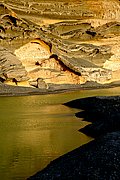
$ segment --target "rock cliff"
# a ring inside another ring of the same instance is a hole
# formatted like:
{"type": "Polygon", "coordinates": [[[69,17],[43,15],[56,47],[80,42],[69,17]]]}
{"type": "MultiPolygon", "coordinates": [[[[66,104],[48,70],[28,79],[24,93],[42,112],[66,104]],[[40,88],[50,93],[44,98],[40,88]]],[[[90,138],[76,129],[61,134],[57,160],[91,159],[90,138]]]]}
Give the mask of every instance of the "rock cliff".
{"type": "MultiPolygon", "coordinates": [[[[119,81],[120,67],[120,49],[119,51],[120,43],[120,2],[117,0],[110,0],[109,2],[105,0],[91,1],[93,0],[77,1],[58,1],[56,4],[53,0],[49,1],[18,1],[9,0],[0,2],[0,15],[1,19],[0,30],[0,42],[2,47],[8,49],[6,57],[10,64],[13,64],[9,60],[10,49],[14,54],[14,58],[17,59],[15,65],[16,69],[12,70],[12,76],[7,73],[6,77],[3,77],[3,70],[1,70],[1,82],[7,83],[9,79],[13,79],[14,85],[20,85],[18,82],[24,83],[24,85],[29,86],[48,89],[52,85],[80,85],[90,81],[96,82],[102,84],[110,83],[115,81],[119,81]],[[21,64],[22,72],[19,71],[18,60],[21,64]]],[[[2,55],[1,57],[1,63],[2,61],[2,55]]]]}

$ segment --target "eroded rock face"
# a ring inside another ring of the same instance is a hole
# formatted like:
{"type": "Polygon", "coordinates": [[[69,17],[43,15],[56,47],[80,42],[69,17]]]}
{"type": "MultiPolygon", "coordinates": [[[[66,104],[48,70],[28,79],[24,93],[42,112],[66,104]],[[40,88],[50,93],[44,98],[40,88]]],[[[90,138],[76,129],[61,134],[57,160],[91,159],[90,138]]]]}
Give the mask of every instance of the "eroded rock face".
{"type": "Polygon", "coordinates": [[[18,49],[15,50],[15,53],[16,55],[26,67],[27,68],[29,68],[29,66],[33,66],[38,64],[39,65],[45,60],[49,58],[50,56],[51,55],[49,46],[39,39],[34,40],[36,41],[31,41],[31,42],[26,44],[18,49]]]}
{"type": "MultiPolygon", "coordinates": [[[[21,14],[22,17],[24,13],[26,15],[31,13],[31,15],[38,15],[44,17],[50,17],[53,19],[82,19],[80,18],[87,19],[95,18],[104,19],[119,19],[119,8],[120,10],[119,0],[108,0],[110,1],[102,0],[95,1],[87,0],[76,1],[74,0],[63,0],[65,1],[59,0],[56,2],[53,0],[48,1],[50,0],[43,1],[45,0],[39,1],[40,0],[32,1],[32,0],[28,2],[27,0],[23,1],[20,0],[19,2],[16,0],[7,0],[9,1],[5,2],[11,9],[20,14],[21,14]]],[[[34,22],[35,20],[35,18],[32,19],[32,16],[31,18],[34,22]]]]}
{"type": "Polygon", "coordinates": [[[92,26],[93,25],[89,22],[74,21],[69,21],[65,22],[60,22],[55,24],[51,24],[48,26],[46,27],[45,25],[44,29],[48,31],[56,36],[57,36],[63,39],[67,39],[77,41],[95,40],[96,38],[98,39],[107,38],[111,38],[120,35],[120,22],[115,21],[109,22],[108,20],[108,23],[103,23],[105,24],[96,27],[92,26]]]}
{"type": "Polygon", "coordinates": [[[2,47],[0,47],[0,75],[1,81],[11,81],[15,83],[16,85],[18,81],[19,82],[22,81],[26,81],[30,78],[27,77],[27,72],[21,62],[13,53],[6,49],[2,47]]]}
{"type": "MultiPolygon", "coordinates": [[[[22,19],[19,17],[17,12],[13,11],[11,7],[9,5],[9,1],[7,4],[3,2],[3,4],[1,1],[0,6],[0,40],[1,44],[4,44],[4,47],[14,49],[21,46],[25,42],[29,42],[31,39],[36,37],[37,39],[37,35],[36,32],[37,32],[39,28],[36,25],[36,28],[34,23],[30,23],[28,20],[22,19]],[[13,46],[12,44],[13,42],[13,46]]],[[[14,1],[13,4],[14,6],[14,1]]]]}
{"type": "Polygon", "coordinates": [[[68,67],[86,79],[86,81],[94,81],[102,83],[108,81],[106,80],[110,80],[112,77],[112,71],[107,69],[104,69],[103,66],[106,61],[106,59],[108,59],[110,58],[112,54],[109,46],[95,46],[91,44],[71,44],[67,46],[67,42],[64,47],[61,46],[53,47],[53,52],[58,55],[58,56],[63,63],[68,67]]]}
{"type": "Polygon", "coordinates": [[[106,58],[107,57],[111,56],[110,52],[110,48],[104,47],[95,46],[87,44],[70,45],[64,44],[68,48],[61,49],[62,45],[61,48],[59,45],[55,50],[54,46],[50,52],[49,46],[45,45],[44,42],[40,41],[42,43],[37,43],[33,41],[16,50],[15,51],[16,56],[19,58],[25,67],[28,73],[28,77],[30,78],[30,85],[32,85],[36,87],[40,87],[38,81],[36,81],[40,78],[42,78],[45,83],[50,84],[48,83],[59,84],[81,84],[86,82],[87,81],[93,81],[101,83],[103,83],[111,79],[112,77],[112,71],[110,70],[104,69],[101,67],[104,63],[106,58]],[[97,60],[97,56],[102,56],[101,61],[97,60]],[[52,52],[56,54],[51,56],[52,52]],[[66,50],[65,52],[63,51],[66,50]]]}
{"type": "Polygon", "coordinates": [[[49,46],[43,42],[37,39],[33,41],[16,50],[15,51],[16,56],[20,59],[22,63],[25,67],[28,73],[29,81],[30,85],[40,88],[40,87],[43,88],[43,87],[48,88],[50,83],[57,84],[77,84],[84,83],[85,81],[85,79],[79,74],[81,73],[77,74],[72,69],[68,67],[54,55],[51,56],[51,54],[49,46]],[[47,85],[42,85],[44,84],[46,84],[47,85]],[[42,81],[39,81],[41,80],[42,78],[42,81]]]}
{"type": "Polygon", "coordinates": [[[111,48],[108,46],[94,46],[96,45],[82,43],[82,44],[73,43],[69,44],[70,43],[66,41],[65,43],[63,40],[63,45],[59,43],[59,45],[58,43],[56,48],[54,45],[52,51],[56,54],[61,57],[63,56],[67,56],[69,58],[75,58],[84,59],[87,63],[87,61],[94,65],[95,67],[95,65],[101,67],[102,67],[104,62],[111,57],[112,53],[111,52],[111,48]]]}
{"type": "MultiPolygon", "coordinates": [[[[114,81],[119,80],[118,74],[120,74],[120,55],[119,51],[120,41],[120,19],[119,21],[120,13],[120,2],[117,0],[110,0],[108,3],[106,0],[100,1],[102,0],[95,1],[87,0],[79,2],[77,1],[57,1],[57,3],[53,2],[53,0],[49,1],[23,1],[15,1],[9,0],[0,3],[0,16],[1,20],[0,31],[0,39],[3,46],[13,50],[18,59],[21,61],[27,72],[27,76],[29,79],[29,85],[40,88],[40,79],[42,79],[43,84],[41,84],[41,88],[45,88],[48,89],[50,84],[58,84],[56,85],[65,84],[78,85],[90,81],[101,83],[108,83],[114,81]],[[49,15],[52,19],[49,19],[49,15]]],[[[18,78],[17,77],[18,81],[23,81],[18,78]]]]}

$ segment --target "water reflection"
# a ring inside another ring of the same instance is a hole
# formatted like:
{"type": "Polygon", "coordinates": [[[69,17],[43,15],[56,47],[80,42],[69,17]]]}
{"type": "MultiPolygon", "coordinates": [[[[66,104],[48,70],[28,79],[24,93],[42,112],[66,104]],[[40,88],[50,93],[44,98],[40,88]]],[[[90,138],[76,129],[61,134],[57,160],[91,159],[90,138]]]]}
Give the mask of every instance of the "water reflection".
{"type": "Polygon", "coordinates": [[[0,122],[0,129],[1,127],[0,135],[1,139],[0,144],[0,177],[5,180],[10,179],[10,180],[17,179],[24,179],[29,176],[33,174],[47,165],[50,161],[63,154],[79,146],[79,145],[89,141],[88,137],[84,135],[83,136],[77,131],[80,127],[85,125],[76,118],[75,118],[74,114],[77,110],[69,108],[59,104],[53,105],[54,104],[49,105],[45,104],[41,105],[40,97],[26,97],[0,98],[0,115],[1,113],[0,122]]]}
{"type": "Polygon", "coordinates": [[[91,138],[77,131],[82,127],[84,127],[87,123],[82,121],[74,116],[75,113],[79,111],[79,110],[66,107],[60,104],[70,100],[82,97],[97,95],[115,95],[119,94],[120,87],[115,89],[111,89],[92,91],[82,91],[62,94],[56,95],[32,96],[26,97],[0,97],[0,154],[0,175],[1,179],[8,180],[19,179],[24,179],[28,177],[44,167],[52,160],[61,155],[91,140],[91,138]]]}

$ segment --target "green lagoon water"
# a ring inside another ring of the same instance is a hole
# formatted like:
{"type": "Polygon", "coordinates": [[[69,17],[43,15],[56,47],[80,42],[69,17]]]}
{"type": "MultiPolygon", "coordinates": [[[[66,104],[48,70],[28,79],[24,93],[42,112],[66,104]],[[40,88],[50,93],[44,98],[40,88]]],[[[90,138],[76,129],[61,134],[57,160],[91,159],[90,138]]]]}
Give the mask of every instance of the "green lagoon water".
{"type": "Polygon", "coordinates": [[[24,97],[0,97],[0,180],[23,180],[32,175],[38,171],[42,169],[52,160],[76,148],[85,143],[90,142],[91,138],[77,131],[87,124],[87,122],[83,122],[79,119],[74,116],[75,111],[76,112],[80,110],[70,108],[61,104],[74,99],[79,98],[97,95],[120,95],[120,88],[110,88],[112,89],[94,90],[83,90],[75,92],[59,94],[51,95],[28,96],[24,97]]]}

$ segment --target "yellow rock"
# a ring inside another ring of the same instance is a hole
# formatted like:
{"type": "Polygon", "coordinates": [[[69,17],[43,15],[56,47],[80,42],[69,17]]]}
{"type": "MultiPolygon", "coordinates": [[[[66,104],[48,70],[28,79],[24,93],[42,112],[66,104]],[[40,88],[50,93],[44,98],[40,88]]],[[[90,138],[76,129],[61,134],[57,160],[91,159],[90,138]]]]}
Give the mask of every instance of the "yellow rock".
{"type": "Polygon", "coordinates": [[[51,51],[50,46],[46,45],[48,44],[46,43],[39,38],[37,38],[30,41],[32,43],[36,43],[40,45],[46,49],[46,51],[47,49],[49,53],[51,51]]]}
{"type": "Polygon", "coordinates": [[[50,55],[51,55],[50,51],[50,47],[42,41],[39,39],[34,39],[34,40],[24,45],[18,49],[16,49],[14,53],[15,53],[15,54],[19,59],[25,67],[27,71],[27,69],[29,69],[33,68],[37,61],[40,65],[43,60],[49,59],[50,55]]]}

